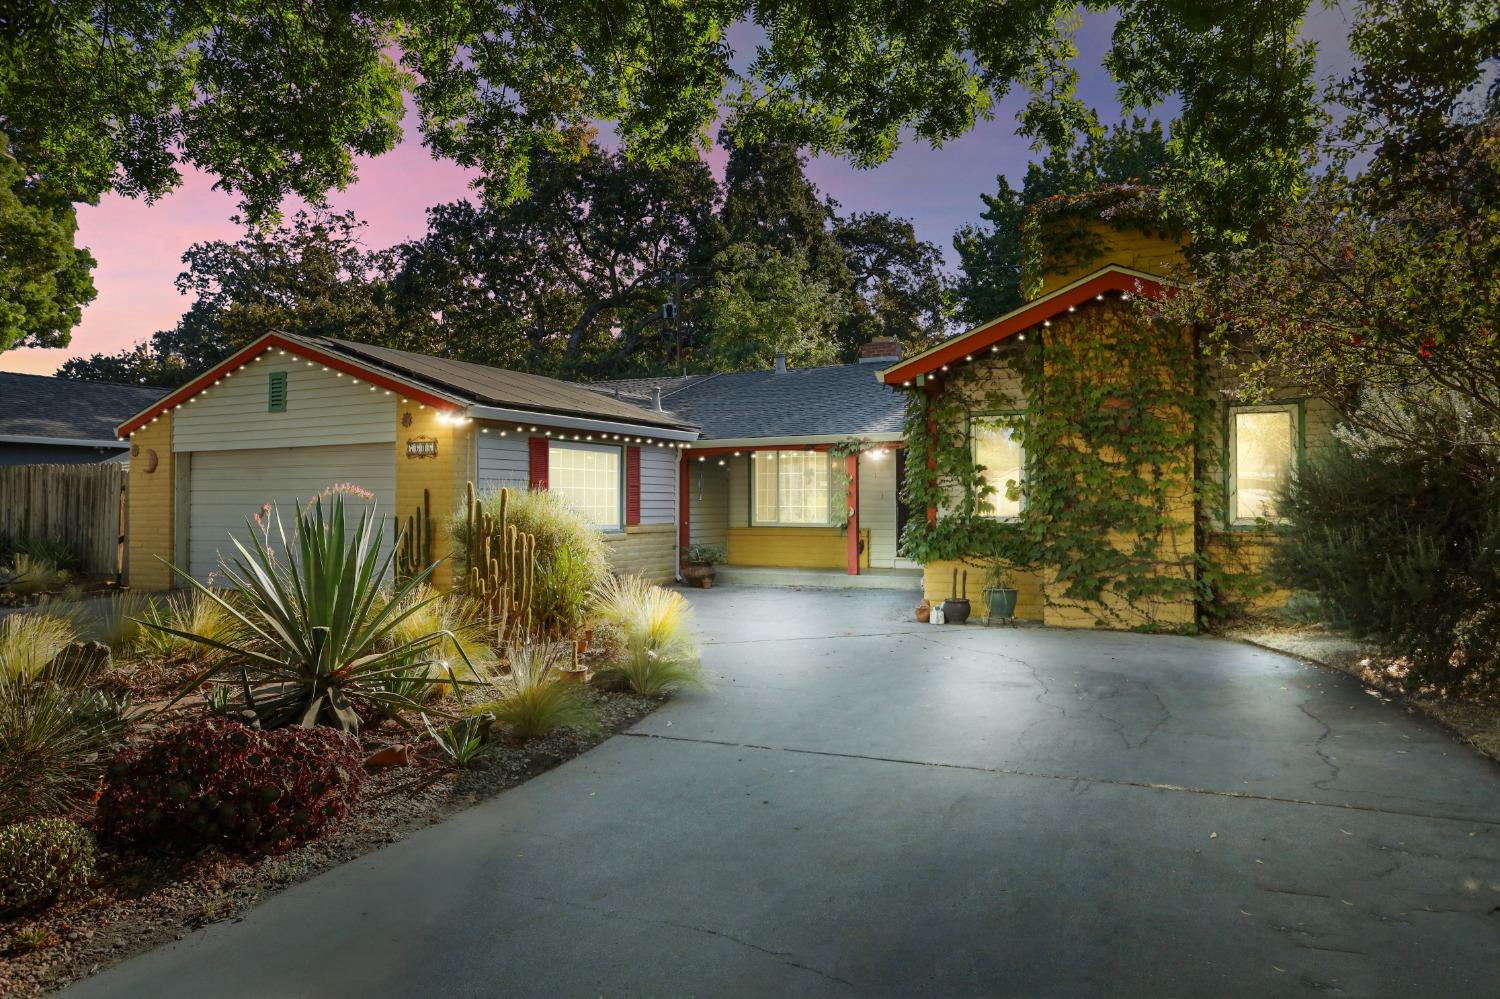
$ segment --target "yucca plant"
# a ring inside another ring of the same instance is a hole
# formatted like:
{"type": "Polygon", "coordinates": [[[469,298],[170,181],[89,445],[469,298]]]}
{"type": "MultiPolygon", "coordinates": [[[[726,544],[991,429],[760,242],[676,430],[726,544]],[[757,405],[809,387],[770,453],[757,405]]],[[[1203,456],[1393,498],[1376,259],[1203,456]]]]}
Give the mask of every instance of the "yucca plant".
{"type": "Polygon", "coordinates": [[[610,579],[597,589],[595,613],[600,622],[619,631],[623,648],[619,658],[607,666],[605,671],[621,675],[633,690],[644,695],[656,695],[669,690],[704,685],[701,663],[691,627],[691,606],[681,594],[649,583],[638,576],[627,575],[610,579]]]}
{"type": "MultiPolygon", "coordinates": [[[[275,546],[229,537],[237,553],[221,565],[230,594],[216,593],[174,565],[173,571],[231,615],[243,627],[244,637],[236,642],[221,641],[148,621],[141,623],[229,654],[195,675],[179,694],[179,698],[222,673],[238,678],[246,704],[266,726],[327,724],[352,732],[360,726],[360,707],[368,716],[393,715],[402,710],[420,710],[422,699],[386,689],[386,678],[411,670],[413,650],[423,650],[434,662],[439,637],[453,638],[451,633],[426,634],[395,644],[392,633],[430,601],[410,599],[437,566],[437,562],[386,591],[396,546],[384,544],[384,521],[368,507],[348,534],[342,496],[334,495],[327,514],[321,496],[297,515],[293,538],[289,542],[280,515],[273,510],[269,534],[291,557],[277,557],[275,546]]],[[[452,650],[472,672],[461,646],[452,650]]],[[[247,535],[253,539],[258,532],[247,522],[247,535]]],[[[447,683],[466,683],[449,674],[447,683]]]]}
{"type": "Polygon", "coordinates": [[[595,731],[599,727],[594,712],[582,699],[575,686],[563,682],[558,670],[564,659],[563,649],[547,643],[515,641],[507,646],[505,656],[512,672],[507,681],[502,681],[504,693],[499,698],[476,709],[481,712],[489,712],[506,725],[516,738],[526,740],[544,735],[560,727],[573,726],[595,731]]]}
{"type": "Polygon", "coordinates": [[[0,667],[6,674],[25,679],[35,678],[73,643],[77,641],[77,632],[70,618],[32,613],[15,613],[0,620],[0,667]]]}
{"type": "Polygon", "coordinates": [[[459,767],[466,767],[472,762],[484,745],[486,732],[495,719],[493,715],[485,714],[463,717],[441,727],[434,727],[424,712],[422,721],[434,743],[449,760],[459,767]]]}

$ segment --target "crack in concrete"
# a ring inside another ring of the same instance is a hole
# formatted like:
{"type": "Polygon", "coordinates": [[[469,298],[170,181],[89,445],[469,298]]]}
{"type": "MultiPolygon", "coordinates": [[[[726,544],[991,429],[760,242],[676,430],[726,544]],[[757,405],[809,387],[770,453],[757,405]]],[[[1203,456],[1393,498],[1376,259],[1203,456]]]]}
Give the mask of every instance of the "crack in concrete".
{"type": "Polygon", "coordinates": [[[544,896],[528,896],[531,900],[574,908],[616,920],[634,922],[646,922],[703,934],[726,940],[740,946],[774,958],[783,965],[811,973],[826,980],[854,989],[858,988],[854,983],[817,968],[789,959],[795,957],[795,952],[771,949],[720,930],[672,920],[640,916],[589,904],[544,896]]]}
{"type": "Polygon", "coordinates": [[[1325,741],[1331,737],[1332,731],[1328,723],[1311,712],[1307,706],[1309,702],[1302,702],[1297,705],[1300,712],[1313,721],[1322,729],[1322,733],[1313,745],[1314,752],[1330,770],[1330,776],[1313,782],[1312,786],[1326,792],[1333,790],[1329,785],[1338,780],[1342,769],[1335,763],[1333,758],[1322,748],[1325,741]]]}
{"type": "Polygon", "coordinates": [[[1500,818],[1492,819],[1460,815],[1385,808],[1346,802],[1331,802],[1241,791],[1194,787],[1147,781],[1060,774],[1011,768],[940,762],[832,751],[796,748],[636,731],[631,730],[619,734],[625,737],[822,757],[943,769],[1071,783],[1085,782],[1089,784],[1283,804],[1288,804],[1364,813],[1446,821],[1500,828],[1500,818]]]}

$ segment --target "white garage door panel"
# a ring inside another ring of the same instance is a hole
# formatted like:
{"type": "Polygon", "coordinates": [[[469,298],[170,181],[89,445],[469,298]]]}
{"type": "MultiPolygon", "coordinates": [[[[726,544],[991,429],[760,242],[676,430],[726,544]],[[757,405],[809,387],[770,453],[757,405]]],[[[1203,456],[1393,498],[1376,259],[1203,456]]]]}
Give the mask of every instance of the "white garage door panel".
{"type": "MultiPolygon", "coordinates": [[[[276,504],[289,537],[294,528],[297,509],[334,483],[352,483],[372,492],[383,518],[395,514],[395,474],[393,445],[386,444],[195,452],[191,454],[188,544],[190,572],[202,581],[218,568],[221,552],[230,557],[237,553],[228,535],[247,541],[245,524],[268,502],[276,504]]],[[[359,514],[360,504],[345,496],[346,513],[359,514]]],[[[387,527],[387,545],[394,527],[387,527]]]]}

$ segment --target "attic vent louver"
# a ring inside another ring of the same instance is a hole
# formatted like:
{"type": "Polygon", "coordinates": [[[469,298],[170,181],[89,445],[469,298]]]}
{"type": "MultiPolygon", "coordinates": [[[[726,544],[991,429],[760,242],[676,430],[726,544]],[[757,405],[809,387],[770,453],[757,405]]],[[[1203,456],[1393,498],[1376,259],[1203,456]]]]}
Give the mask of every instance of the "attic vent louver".
{"type": "Polygon", "coordinates": [[[270,372],[268,382],[268,412],[285,412],[287,408],[287,372],[270,372]]]}

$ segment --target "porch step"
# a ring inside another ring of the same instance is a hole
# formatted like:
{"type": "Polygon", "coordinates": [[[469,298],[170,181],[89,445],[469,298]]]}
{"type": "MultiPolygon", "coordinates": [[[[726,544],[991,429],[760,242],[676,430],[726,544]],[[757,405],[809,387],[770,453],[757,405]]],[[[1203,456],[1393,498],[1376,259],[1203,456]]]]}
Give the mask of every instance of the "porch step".
{"type": "Polygon", "coordinates": [[[921,591],[923,575],[921,569],[865,569],[858,575],[851,575],[844,571],[785,567],[762,567],[719,565],[716,569],[715,586],[730,585],[819,588],[824,589],[875,589],[921,591]]]}

